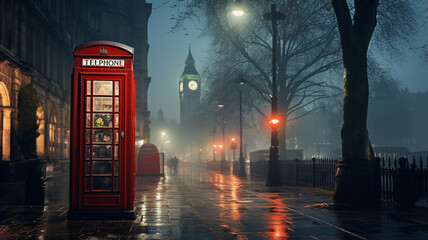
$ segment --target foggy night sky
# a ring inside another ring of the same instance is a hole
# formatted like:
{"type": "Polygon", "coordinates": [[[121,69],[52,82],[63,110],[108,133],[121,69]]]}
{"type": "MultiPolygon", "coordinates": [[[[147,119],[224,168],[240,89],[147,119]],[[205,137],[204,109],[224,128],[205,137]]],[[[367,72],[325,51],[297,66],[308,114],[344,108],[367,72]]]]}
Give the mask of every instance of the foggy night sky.
{"type": "MultiPolygon", "coordinates": [[[[148,39],[150,47],[148,57],[148,74],[151,79],[148,91],[148,106],[152,119],[156,119],[159,107],[162,107],[164,114],[166,120],[176,119],[179,124],[179,111],[178,80],[184,69],[185,60],[187,59],[189,43],[191,46],[192,54],[195,60],[195,66],[201,76],[203,91],[205,78],[203,74],[204,66],[208,62],[209,39],[200,37],[200,30],[196,28],[192,22],[186,22],[186,30],[180,30],[174,33],[170,33],[171,28],[174,24],[174,20],[170,20],[172,15],[177,15],[177,9],[172,9],[167,5],[160,7],[163,1],[156,0],[146,1],[152,4],[152,13],[149,19],[148,28],[148,39]]],[[[396,61],[392,67],[387,60],[381,61],[386,63],[383,67],[385,67],[386,71],[390,71],[393,77],[399,80],[402,87],[407,87],[410,92],[428,91],[428,63],[423,61],[421,57],[417,56],[412,52],[406,51],[402,59],[396,61]]],[[[427,43],[428,29],[426,29],[419,34],[418,39],[421,42],[414,45],[422,46],[423,42],[427,43]]]]}

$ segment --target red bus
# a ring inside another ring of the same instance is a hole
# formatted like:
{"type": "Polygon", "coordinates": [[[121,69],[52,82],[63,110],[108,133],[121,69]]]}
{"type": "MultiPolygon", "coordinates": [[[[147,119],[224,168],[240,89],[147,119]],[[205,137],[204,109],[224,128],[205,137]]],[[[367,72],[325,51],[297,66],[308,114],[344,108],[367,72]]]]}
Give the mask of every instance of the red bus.
{"type": "Polygon", "coordinates": [[[160,175],[161,173],[161,166],[159,153],[157,148],[155,144],[149,143],[145,143],[140,147],[138,156],[138,160],[137,175],[160,175]]]}

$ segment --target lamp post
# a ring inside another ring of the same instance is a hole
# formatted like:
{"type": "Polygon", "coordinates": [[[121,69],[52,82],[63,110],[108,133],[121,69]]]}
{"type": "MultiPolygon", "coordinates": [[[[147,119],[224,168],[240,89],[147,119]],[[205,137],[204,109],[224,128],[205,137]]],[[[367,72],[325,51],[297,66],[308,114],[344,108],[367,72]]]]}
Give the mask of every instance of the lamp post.
{"type": "Polygon", "coordinates": [[[215,126],[216,122],[214,122],[214,125],[212,133],[213,133],[213,145],[214,143],[213,148],[213,160],[215,163],[216,159],[216,149],[217,145],[215,145],[216,138],[215,137],[216,130],[215,126]]]}
{"type": "MultiPolygon", "coordinates": [[[[266,186],[280,186],[281,184],[279,166],[278,143],[278,124],[279,122],[277,116],[277,104],[276,69],[277,38],[277,21],[280,20],[285,19],[285,15],[283,13],[277,12],[276,8],[276,4],[271,4],[271,12],[263,14],[263,19],[272,21],[272,84],[271,107],[271,120],[270,122],[272,130],[271,131],[271,143],[269,159],[268,164],[268,168],[266,186]]],[[[237,0],[235,4],[236,6],[232,12],[233,15],[238,16],[243,16],[245,12],[244,12],[243,8],[239,6],[242,2],[237,0]]]]}
{"type": "Polygon", "coordinates": [[[246,176],[245,169],[245,160],[243,154],[243,149],[242,130],[242,85],[245,83],[242,81],[240,82],[239,95],[239,110],[240,118],[240,139],[239,160],[239,172],[238,176],[240,177],[244,177],[246,176]]]}
{"type": "MultiPolygon", "coordinates": [[[[263,17],[264,19],[272,21],[272,86],[271,109],[271,118],[273,119],[277,117],[277,98],[276,75],[276,62],[277,40],[277,20],[286,19],[283,13],[277,12],[276,8],[276,4],[271,4],[271,13],[265,13],[263,17]]],[[[266,186],[280,186],[281,184],[279,163],[278,146],[278,127],[276,123],[272,124],[271,137],[271,143],[269,159],[268,164],[268,168],[266,186]]]]}
{"type": "Polygon", "coordinates": [[[160,140],[161,144],[161,147],[163,152],[165,152],[165,147],[166,147],[165,145],[167,144],[165,144],[168,140],[168,136],[166,132],[164,131],[162,131],[161,134],[161,142],[160,140]]]}
{"type": "MultiPolygon", "coordinates": [[[[224,106],[223,104],[219,104],[218,106],[221,110],[222,112],[222,137],[223,145],[224,147],[225,139],[225,121],[224,110],[224,106]]],[[[221,149],[221,163],[220,163],[221,171],[223,174],[226,170],[225,164],[225,151],[223,146],[221,149]]]]}

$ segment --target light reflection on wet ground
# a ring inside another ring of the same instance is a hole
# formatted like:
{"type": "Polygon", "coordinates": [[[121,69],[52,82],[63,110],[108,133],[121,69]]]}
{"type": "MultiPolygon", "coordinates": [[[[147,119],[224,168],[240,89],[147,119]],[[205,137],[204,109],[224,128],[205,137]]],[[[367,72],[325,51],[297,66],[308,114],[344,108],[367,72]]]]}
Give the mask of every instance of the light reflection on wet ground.
{"type": "Polygon", "coordinates": [[[337,211],[307,208],[303,206],[329,201],[330,193],[310,188],[287,187],[267,188],[261,179],[240,178],[230,174],[222,174],[204,169],[181,164],[178,173],[168,174],[164,177],[136,177],[135,202],[137,217],[134,221],[66,221],[66,213],[68,206],[68,176],[57,177],[49,181],[46,196],[47,206],[22,206],[0,205],[0,239],[428,239],[428,231],[425,225],[407,221],[393,216],[385,211],[367,212],[337,211]]]}

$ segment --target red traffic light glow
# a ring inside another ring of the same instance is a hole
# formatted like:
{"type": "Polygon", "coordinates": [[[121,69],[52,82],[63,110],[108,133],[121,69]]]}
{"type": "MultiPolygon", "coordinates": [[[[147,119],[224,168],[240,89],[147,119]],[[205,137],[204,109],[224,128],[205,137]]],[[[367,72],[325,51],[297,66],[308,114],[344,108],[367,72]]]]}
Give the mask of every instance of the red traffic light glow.
{"type": "Polygon", "coordinates": [[[279,121],[279,119],[278,118],[274,118],[270,120],[269,123],[271,125],[278,125],[279,121]]]}

